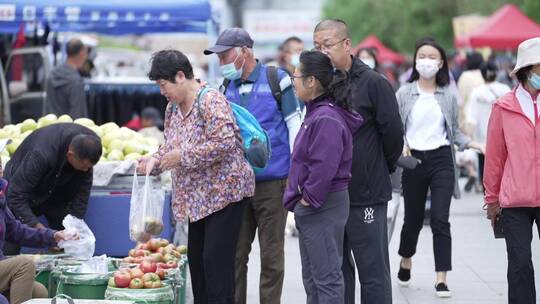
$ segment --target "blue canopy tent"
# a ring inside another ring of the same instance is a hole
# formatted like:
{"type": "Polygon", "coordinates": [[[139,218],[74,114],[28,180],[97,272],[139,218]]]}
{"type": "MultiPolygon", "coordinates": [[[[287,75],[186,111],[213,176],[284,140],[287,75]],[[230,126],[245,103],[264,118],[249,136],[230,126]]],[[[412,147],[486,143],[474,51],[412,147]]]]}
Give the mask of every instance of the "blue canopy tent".
{"type": "Polygon", "coordinates": [[[48,25],[52,31],[61,32],[90,32],[113,35],[176,32],[208,33],[214,31],[210,3],[206,0],[128,0],[67,0],[63,1],[53,0],[0,0],[0,33],[16,33],[23,23],[27,29],[30,27],[48,25]]]}
{"type": "MultiPolygon", "coordinates": [[[[199,33],[206,34],[213,41],[217,35],[218,25],[213,16],[209,0],[62,0],[0,0],[0,33],[17,34],[22,27],[27,33],[36,33],[36,29],[44,29],[46,25],[53,32],[92,33],[112,35],[163,33],[199,33]]],[[[140,107],[152,105],[161,110],[166,104],[166,100],[160,94],[159,88],[154,85],[146,85],[127,83],[116,83],[112,85],[89,82],[86,89],[88,96],[90,116],[98,123],[112,121],[123,124],[130,119],[133,111],[140,112],[140,107]]],[[[209,80],[214,79],[216,74],[216,69],[215,65],[209,65],[209,80]]]]}

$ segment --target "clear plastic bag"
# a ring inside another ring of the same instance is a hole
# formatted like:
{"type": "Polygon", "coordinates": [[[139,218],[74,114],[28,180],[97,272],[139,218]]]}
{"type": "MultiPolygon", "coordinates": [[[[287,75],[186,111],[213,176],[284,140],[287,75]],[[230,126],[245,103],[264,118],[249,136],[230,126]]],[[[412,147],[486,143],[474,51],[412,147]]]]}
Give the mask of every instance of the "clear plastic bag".
{"type": "Polygon", "coordinates": [[[135,171],[133,179],[132,194],[130,204],[130,216],[129,220],[130,230],[130,237],[133,241],[142,242],[148,241],[151,237],[160,235],[164,228],[163,218],[164,198],[164,193],[161,189],[153,187],[152,182],[149,175],[146,174],[144,186],[140,186],[137,178],[137,174],[135,171]]]}
{"type": "Polygon", "coordinates": [[[96,240],[93,233],[84,221],[80,219],[68,214],[64,219],[62,223],[65,229],[66,236],[78,234],[78,239],[74,240],[60,241],[58,244],[59,247],[64,249],[65,253],[70,255],[78,259],[88,259],[92,257],[94,253],[95,249],[95,244],[96,240]]]}

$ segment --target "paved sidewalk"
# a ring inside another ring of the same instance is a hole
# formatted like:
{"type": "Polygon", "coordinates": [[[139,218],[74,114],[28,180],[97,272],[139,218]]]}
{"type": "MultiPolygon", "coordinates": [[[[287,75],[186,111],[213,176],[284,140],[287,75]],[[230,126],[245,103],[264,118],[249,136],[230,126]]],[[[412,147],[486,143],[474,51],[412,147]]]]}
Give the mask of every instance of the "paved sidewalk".
{"type": "MultiPolygon", "coordinates": [[[[504,239],[494,240],[489,222],[485,218],[482,209],[482,196],[475,194],[464,194],[462,200],[453,200],[450,219],[453,238],[453,271],[448,274],[448,282],[453,296],[449,299],[437,299],[434,292],[434,282],[435,278],[432,245],[432,235],[429,226],[425,226],[421,233],[417,253],[413,259],[412,282],[408,288],[399,288],[394,279],[398,270],[399,260],[397,253],[403,217],[403,205],[400,209],[396,226],[390,245],[390,254],[393,283],[393,296],[395,304],[412,303],[416,304],[433,303],[457,303],[461,304],[486,303],[506,303],[506,252],[504,239]]],[[[300,258],[297,238],[287,237],[285,246],[286,262],[286,270],[284,288],[282,298],[282,303],[287,304],[305,303],[305,295],[302,283],[300,258]]],[[[258,296],[258,275],[260,267],[259,254],[259,245],[255,243],[250,257],[248,285],[248,303],[252,304],[259,303],[258,296]]],[[[533,244],[533,261],[535,262],[536,274],[537,303],[540,303],[540,242],[535,228],[533,244]]],[[[359,303],[359,287],[357,287],[357,303],[359,303]]]]}

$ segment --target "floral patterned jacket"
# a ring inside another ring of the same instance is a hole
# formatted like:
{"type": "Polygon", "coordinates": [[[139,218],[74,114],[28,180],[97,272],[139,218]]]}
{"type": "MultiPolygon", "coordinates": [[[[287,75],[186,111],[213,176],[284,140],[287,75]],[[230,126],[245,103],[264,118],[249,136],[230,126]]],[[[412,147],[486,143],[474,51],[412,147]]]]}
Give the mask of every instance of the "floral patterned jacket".
{"type": "MultiPolygon", "coordinates": [[[[240,131],[235,121],[234,115],[225,96],[216,90],[207,90],[184,117],[179,109],[170,102],[166,108],[164,130],[165,142],[154,155],[159,162],[166,153],[175,149],[179,149],[181,157],[178,166],[172,170],[172,183],[173,187],[172,208],[175,218],[181,221],[188,217],[191,222],[200,220],[224,208],[229,204],[240,201],[244,198],[253,196],[255,189],[255,178],[253,170],[245,158],[242,149],[240,131]]],[[[202,86],[197,95],[203,90],[202,86]]]]}

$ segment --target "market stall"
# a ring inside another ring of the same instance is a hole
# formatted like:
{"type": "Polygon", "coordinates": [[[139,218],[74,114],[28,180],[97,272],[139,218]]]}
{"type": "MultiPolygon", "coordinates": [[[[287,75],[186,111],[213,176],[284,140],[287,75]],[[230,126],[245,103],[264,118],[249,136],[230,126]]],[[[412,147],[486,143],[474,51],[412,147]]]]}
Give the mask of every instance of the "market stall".
{"type": "Polygon", "coordinates": [[[480,27],[468,35],[463,37],[456,37],[454,45],[458,48],[472,47],[473,48],[488,47],[497,50],[503,51],[512,50],[516,50],[519,44],[524,41],[531,38],[540,36],[540,25],[528,17],[514,4],[507,4],[498,10],[480,27]]]}
{"type": "MultiPolygon", "coordinates": [[[[0,33],[8,33],[15,34],[21,31],[29,33],[44,31],[78,33],[93,33],[111,35],[162,33],[205,33],[211,38],[217,34],[217,25],[212,16],[211,7],[208,0],[195,0],[173,1],[161,0],[148,2],[143,0],[126,1],[116,0],[109,1],[103,0],[92,1],[74,0],[62,4],[53,0],[22,0],[18,1],[0,0],[0,33]]],[[[137,82],[128,82],[119,77],[113,82],[101,82],[89,81],[86,90],[90,118],[99,123],[114,122],[123,125],[145,106],[150,105],[163,110],[167,100],[161,96],[157,87],[146,80],[137,82]]],[[[40,67],[31,69],[43,77],[39,78],[40,87],[21,84],[26,90],[12,94],[4,102],[4,111],[8,111],[11,115],[5,115],[8,121],[14,116],[16,123],[28,118],[36,119],[44,115],[45,89],[46,78],[50,71],[51,64],[44,64],[50,61],[46,53],[36,50],[36,54],[18,54],[20,59],[15,60],[22,66],[28,66],[23,61],[39,56],[40,67]]],[[[12,69],[10,64],[13,60],[9,60],[6,69],[6,79],[10,82],[12,69]]],[[[14,87],[9,83],[8,87],[14,87]]]]}

